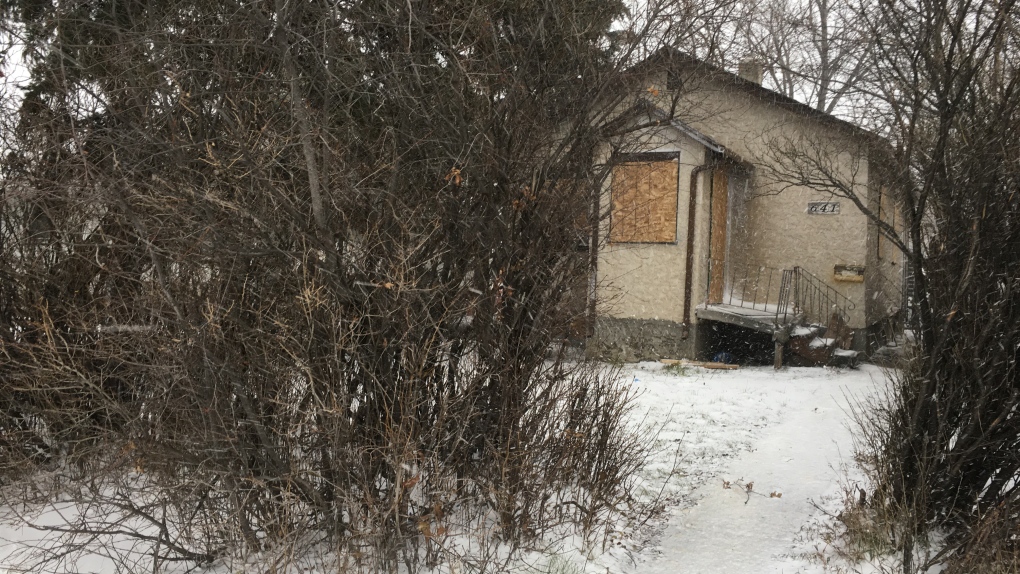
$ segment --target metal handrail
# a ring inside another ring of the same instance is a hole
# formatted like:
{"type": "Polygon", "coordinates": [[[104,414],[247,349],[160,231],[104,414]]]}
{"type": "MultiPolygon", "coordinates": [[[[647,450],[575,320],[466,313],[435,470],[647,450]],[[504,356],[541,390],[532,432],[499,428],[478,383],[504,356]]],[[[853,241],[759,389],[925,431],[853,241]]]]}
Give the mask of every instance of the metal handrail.
{"type": "Polygon", "coordinates": [[[821,324],[828,320],[832,312],[838,313],[845,322],[849,319],[849,312],[857,308],[854,302],[834,288],[824,283],[820,278],[798,266],[794,266],[793,272],[797,280],[794,290],[794,307],[805,315],[805,319],[815,319],[821,324]],[[825,316],[821,315],[824,310],[825,316]]]}
{"type": "Polygon", "coordinates": [[[710,260],[710,276],[715,265],[723,265],[725,270],[723,274],[725,285],[720,303],[733,306],[764,311],[772,311],[777,303],[777,299],[772,292],[780,287],[782,270],[765,266],[745,264],[736,269],[731,264],[727,270],[725,261],[710,260]]]}
{"type": "MultiPolygon", "coordinates": [[[[765,266],[744,264],[735,268],[731,265],[723,271],[724,285],[722,296],[718,302],[723,304],[774,313],[776,327],[801,322],[827,327],[830,332],[842,330],[849,320],[849,313],[857,307],[854,302],[818,277],[798,266],[786,269],[778,269],[765,266]]],[[[714,265],[727,265],[724,261],[710,260],[710,277],[714,265]]]]}
{"type": "Polygon", "coordinates": [[[791,290],[795,289],[796,283],[794,280],[795,274],[795,270],[791,269],[784,269],[783,272],[775,323],[777,327],[788,323],[788,320],[791,314],[797,314],[796,304],[792,310],[790,308],[791,298],[790,296],[791,290]]]}

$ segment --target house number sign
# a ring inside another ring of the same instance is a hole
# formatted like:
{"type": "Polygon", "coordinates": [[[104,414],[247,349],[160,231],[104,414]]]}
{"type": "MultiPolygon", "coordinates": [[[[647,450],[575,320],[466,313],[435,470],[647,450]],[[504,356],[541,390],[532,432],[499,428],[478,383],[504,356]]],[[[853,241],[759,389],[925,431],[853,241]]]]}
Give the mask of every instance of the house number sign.
{"type": "Polygon", "coordinates": [[[815,214],[834,215],[840,213],[840,202],[808,202],[807,214],[815,214]]]}

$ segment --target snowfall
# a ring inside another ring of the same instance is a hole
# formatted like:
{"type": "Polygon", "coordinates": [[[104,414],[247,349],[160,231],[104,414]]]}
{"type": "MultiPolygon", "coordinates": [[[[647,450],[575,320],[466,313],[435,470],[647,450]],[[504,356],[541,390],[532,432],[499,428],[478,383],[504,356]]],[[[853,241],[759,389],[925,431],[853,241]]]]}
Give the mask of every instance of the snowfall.
{"type": "MultiPolygon", "coordinates": [[[[638,496],[665,500],[664,512],[653,519],[615,534],[609,544],[588,549],[569,536],[540,553],[526,556],[517,571],[574,574],[588,573],[791,574],[859,570],[853,565],[835,564],[829,533],[847,492],[853,492],[855,476],[851,406],[883,388],[888,374],[877,366],[863,365],[856,369],[743,367],[732,370],[711,370],[698,367],[670,368],[651,362],[623,366],[622,376],[639,392],[634,417],[647,428],[656,428],[656,456],[635,480],[638,496]]],[[[0,528],[0,569],[15,572],[27,549],[44,535],[13,520],[0,528]]],[[[92,555],[86,563],[66,565],[72,571],[106,573],[117,569],[92,555]]],[[[236,572],[238,566],[212,567],[211,571],[236,572]]]]}

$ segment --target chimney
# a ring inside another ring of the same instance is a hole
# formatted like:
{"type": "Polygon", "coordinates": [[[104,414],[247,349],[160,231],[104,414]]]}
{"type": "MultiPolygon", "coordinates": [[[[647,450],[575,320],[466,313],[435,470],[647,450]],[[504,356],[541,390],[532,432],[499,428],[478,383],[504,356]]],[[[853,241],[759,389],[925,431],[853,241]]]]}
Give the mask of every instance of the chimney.
{"type": "Polygon", "coordinates": [[[763,78],[764,64],[757,60],[748,58],[740,61],[738,65],[738,75],[745,80],[761,85],[763,78]]]}

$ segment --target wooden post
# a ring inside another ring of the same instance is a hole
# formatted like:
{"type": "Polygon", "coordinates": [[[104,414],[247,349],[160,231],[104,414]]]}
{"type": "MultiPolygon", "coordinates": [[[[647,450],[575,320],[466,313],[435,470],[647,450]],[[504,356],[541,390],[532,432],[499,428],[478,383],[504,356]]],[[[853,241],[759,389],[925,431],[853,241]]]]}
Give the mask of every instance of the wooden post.
{"type": "Polygon", "coordinates": [[[775,344],[775,355],[774,368],[777,370],[781,369],[783,365],[783,356],[785,344],[790,341],[794,325],[786,324],[780,327],[777,323],[773,337],[775,344]]]}
{"type": "Polygon", "coordinates": [[[719,304],[724,302],[724,294],[727,256],[726,247],[727,243],[728,187],[727,173],[722,168],[718,168],[713,172],[712,181],[711,202],[709,287],[708,304],[719,304]]]}

